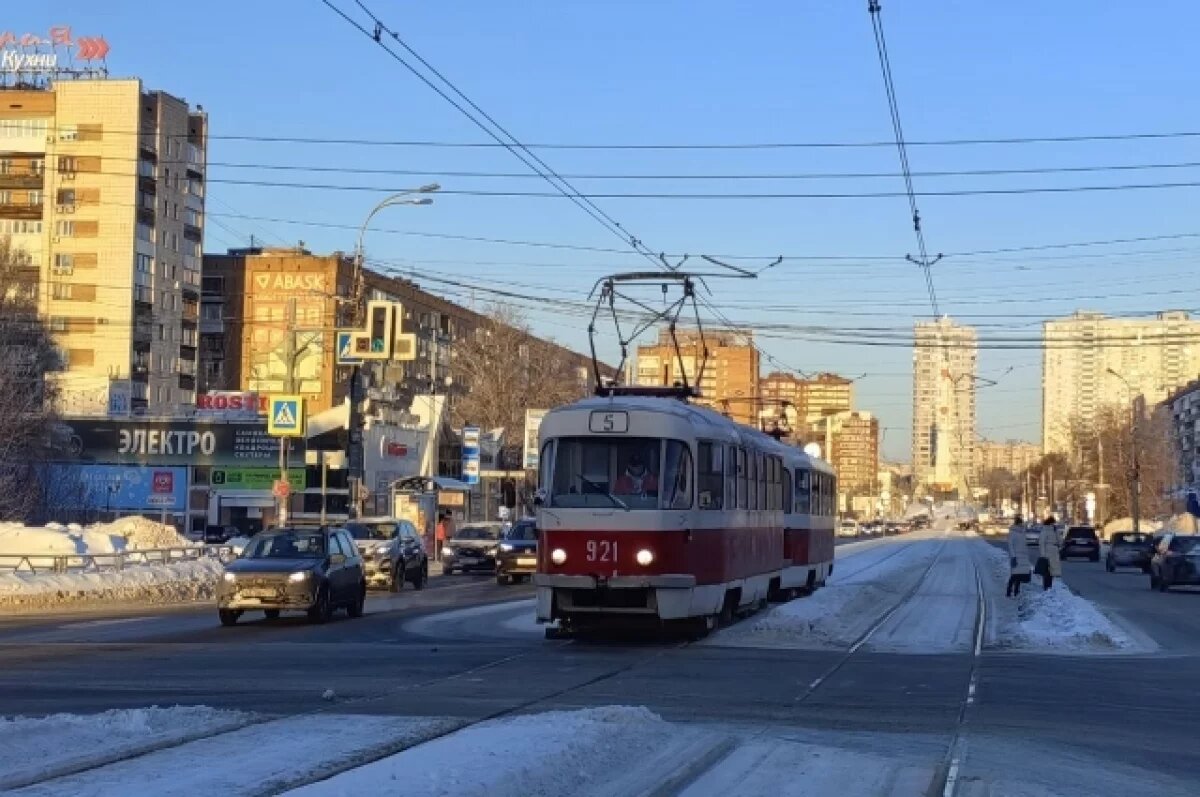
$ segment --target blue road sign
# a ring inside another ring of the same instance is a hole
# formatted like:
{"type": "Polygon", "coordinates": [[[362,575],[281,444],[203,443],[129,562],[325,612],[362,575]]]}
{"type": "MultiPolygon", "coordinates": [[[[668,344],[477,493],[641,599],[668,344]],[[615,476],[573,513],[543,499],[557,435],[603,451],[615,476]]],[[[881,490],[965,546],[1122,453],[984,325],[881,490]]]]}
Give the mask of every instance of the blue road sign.
{"type": "Polygon", "coordinates": [[[336,343],[337,365],[360,365],[362,360],[353,356],[353,330],[338,330],[336,333],[336,343]]]}
{"type": "Polygon", "coordinates": [[[268,407],[268,434],[277,437],[303,437],[305,430],[305,420],[303,398],[297,395],[271,396],[268,407]]]}
{"type": "Polygon", "coordinates": [[[462,473],[464,482],[471,485],[478,484],[479,478],[481,454],[480,443],[480,429],[476,427],[464,427],[462,431],[462,473]]]}

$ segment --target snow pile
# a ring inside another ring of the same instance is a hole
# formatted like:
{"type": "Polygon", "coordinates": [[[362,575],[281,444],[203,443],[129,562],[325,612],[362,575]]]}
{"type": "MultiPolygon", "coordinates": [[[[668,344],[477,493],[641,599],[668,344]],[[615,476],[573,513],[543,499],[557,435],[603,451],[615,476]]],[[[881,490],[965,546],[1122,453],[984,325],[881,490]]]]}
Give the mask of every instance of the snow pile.
{"type": "MultiPolygon", "coordinates": [[[[1110,539],[1113,533],[1133,531],[1133,521],[1131,517],[1124,517],[1111,520],[1104,525],[1103,532],[1103,539],[1110,539]]],[[[1139,522],[1139,527],[1141,531],[1146,532],[1156,531],[1163,527],[1163,523],[1160,521],[1142,518],[1139,522]]]]}
{"type": "Polygon", "coordinates": [[[124,537],[111,531],[106,527],[95,526],[85,529],[73,523],[70,527],[59,524],[50,524],[45,527],[31,527],[15,523],[0,523],[0,555],[25,555],[29,554],[60,555],[108,554],[123,550],[126,544],[124,537]]]}
{"type": "Polygon", "coordinates": [[[191,541],[178,533],[175,527],[139,516],[129,516],[107,524],[99,524],[88,528],[94,531],[102,531],[110,535],[125,538],[128,549],[139,550],[186,547],[193,545],[191,541]]]}
{"type": "Polygon", "coordinates": [[[1016,645],[1071,651],[1097,649],[1121,650],[1133,647],[1133,640],[1115,625],[1089,601],[1071,592],[1061,580],[1057,580],[1050,590],[1023,590],[1018,600],[1017,621],[1012,637],[1016,645]]]}
{"type": "Polygon", "coordinates": [[[215,587],[223,571],[222,563],[212,557],[166,564],[131,565],[121,570],[108,570],[93,572],[59,573],[0,572],[0,610],[9,611],[42,609],[98,603],[146,603],[161,604],[208,600],[215,596],[215,587]]]}
{"type": "Polygon", "coordinates": [[[114,710],[92,715],[57,714],[39,718],[0,718],[0,789],[7,790],[41,779],[95,765],[124,754],[178,743],[205,734],[229,729],[250,721],[251,715],[199,706],[191,707],[178,706],[167,708],[154,707],[129,710],[114,710]]]}
{"type": "Polygon", "coordinates": [[[293,791],[288,795],[345,795],[395,793],[462,797],[502,795],[553,795],[581,793],[612,778],[646,756],[655,745],[666,745],[677,730],[645,707],[611,706],[566,712],[550,712],[482,723],[431,741],[398,754],[293,791]]]}

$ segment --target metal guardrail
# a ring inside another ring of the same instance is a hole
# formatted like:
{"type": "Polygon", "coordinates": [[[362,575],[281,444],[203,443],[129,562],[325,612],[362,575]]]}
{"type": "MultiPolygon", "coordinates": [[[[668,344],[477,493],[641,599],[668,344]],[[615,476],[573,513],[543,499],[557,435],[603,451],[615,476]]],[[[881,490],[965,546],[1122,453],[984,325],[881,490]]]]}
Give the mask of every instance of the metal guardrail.
{"type": "Polygon", "coordinates": [[[212,558],[225,562],[234,557],[234,549],[228,545],[198,545],[194,546],[122,551],[114,553],[80,554],[0,554],[0,572],[29,573],[67,573],[119,571],[131,566],[154,564],[166,564],[212,558]]]}

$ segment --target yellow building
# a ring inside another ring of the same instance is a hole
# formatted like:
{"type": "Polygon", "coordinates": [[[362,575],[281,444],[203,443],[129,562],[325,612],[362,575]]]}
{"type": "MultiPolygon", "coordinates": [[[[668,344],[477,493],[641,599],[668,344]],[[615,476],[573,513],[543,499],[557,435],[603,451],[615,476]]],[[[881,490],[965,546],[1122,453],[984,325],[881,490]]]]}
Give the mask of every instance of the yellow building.
{"type": "Polygon", "coordinates": [[[65,369],[59,376],[64,411],[74,414],[104,414],[109,408],[166,414],[195,403],[207,126],[203,112],[168,94],[144,89],[139,79],[59,79],[42,88],[0,88],[0,235],[8,235],[39,271],[39,306],[63,353],[65,369]]]}

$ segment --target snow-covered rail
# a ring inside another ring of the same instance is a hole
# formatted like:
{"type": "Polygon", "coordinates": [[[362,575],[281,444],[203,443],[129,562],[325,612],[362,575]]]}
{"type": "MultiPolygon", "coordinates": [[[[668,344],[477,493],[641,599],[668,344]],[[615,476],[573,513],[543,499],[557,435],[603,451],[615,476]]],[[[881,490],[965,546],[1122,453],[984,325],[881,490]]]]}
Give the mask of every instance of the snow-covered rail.
{"type": "Polygon", "coordinates": [[[118,571],[130,566],[183,562],[206,558],[229,559],[234,555],[233,547],[226,545],[197,545],[187,546],[123,551],[108,553],[64,554],[28,553],[0,553],[0,571],[31,573],[56,573],[118,571]]]}

